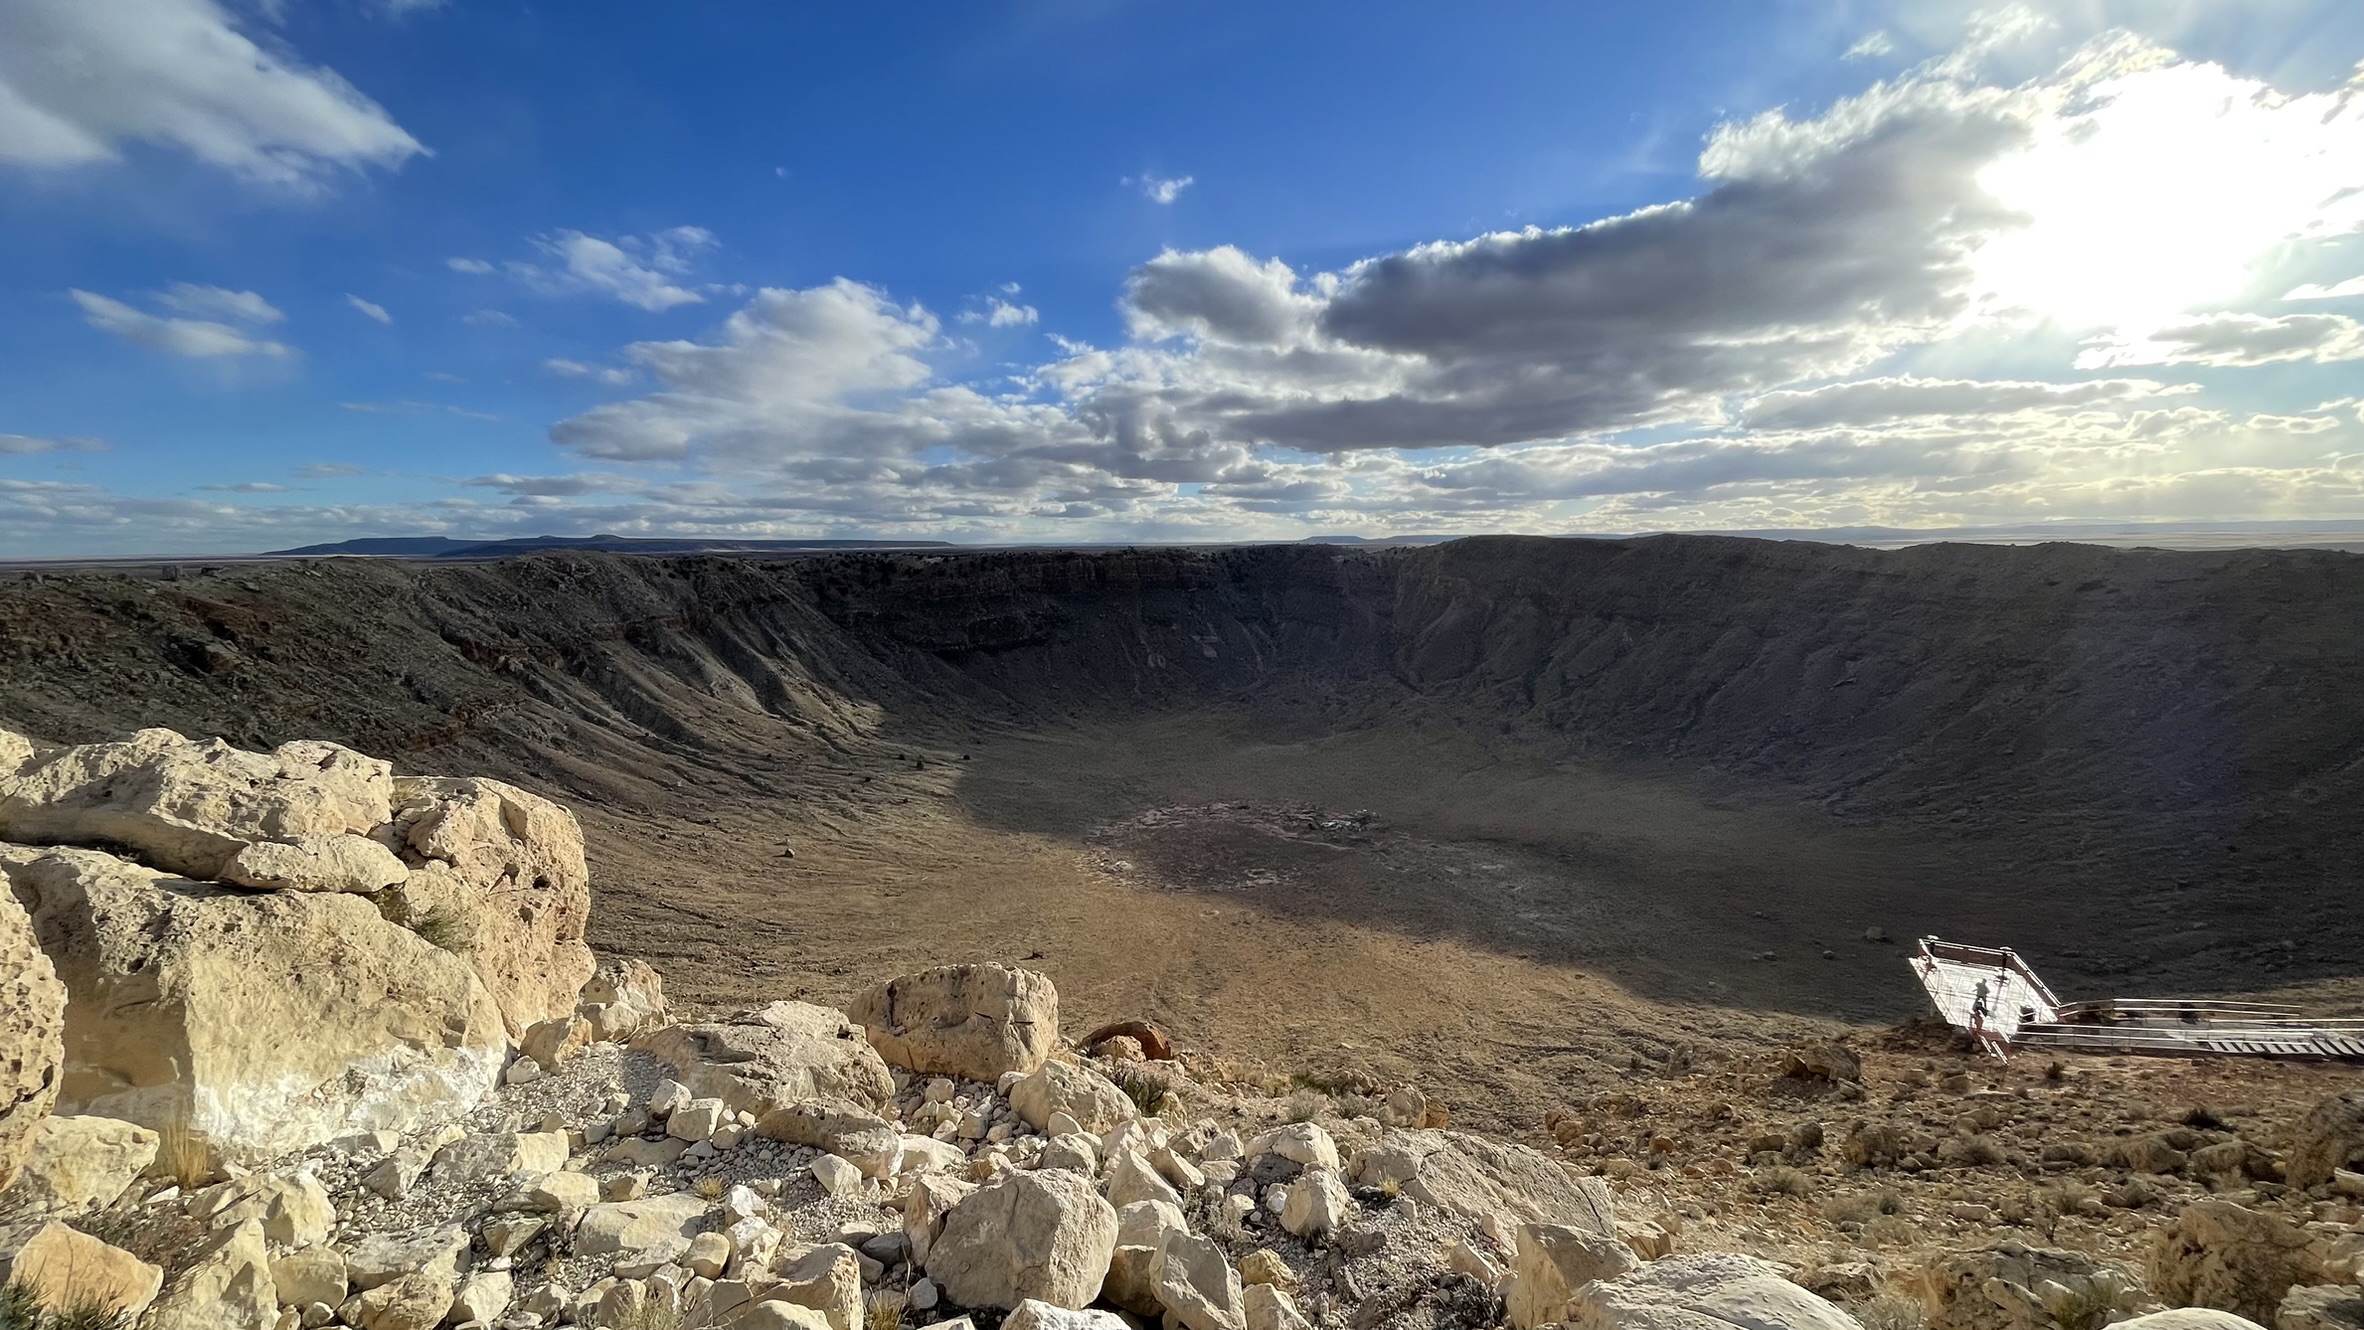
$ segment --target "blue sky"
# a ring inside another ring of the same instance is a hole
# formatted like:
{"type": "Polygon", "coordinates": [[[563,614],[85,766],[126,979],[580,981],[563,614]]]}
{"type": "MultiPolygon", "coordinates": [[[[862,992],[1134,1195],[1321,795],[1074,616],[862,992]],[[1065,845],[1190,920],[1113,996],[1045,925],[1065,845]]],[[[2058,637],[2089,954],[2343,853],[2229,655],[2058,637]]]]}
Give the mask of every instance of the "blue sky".
{"type": "Polygon", "coordinates": [[[880,7],[443,0],[0,0],[0,553],[224,552],[370,534],[684,533],[1054,540],[1295,538],[1306,534],[2364,518],[2364,8],[2337,0],[1749,3],[1298,6],[1108,0],[880,7]]]}

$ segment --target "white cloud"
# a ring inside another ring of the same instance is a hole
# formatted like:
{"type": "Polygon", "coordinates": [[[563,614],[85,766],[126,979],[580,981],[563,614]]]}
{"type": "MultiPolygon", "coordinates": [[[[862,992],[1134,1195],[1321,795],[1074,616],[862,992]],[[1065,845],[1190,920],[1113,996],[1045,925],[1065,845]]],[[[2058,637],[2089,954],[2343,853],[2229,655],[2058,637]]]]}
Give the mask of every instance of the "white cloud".
{"type": "Polygon", "coordinates": [[[2105,341],[2090,347],[2077,358],[2079,368],[2187,364],[2221,367],[2249,367],[2292,362],[2326,363],[2364,359],[2364,324],[2346,316],[2325,314],[2266,316],[2234,312],[2212,314],[2167,324],[2131,341],[2105,341]]]}
{"type": "Polygon", "coordinates": [[[1985,416],[2131,402],[2160,395],[2197,392],[2196,385],[2169,385],[2146,379],[2114,379],[2067,383],[1927,379],[1904,376],[1855,381],[1802,391],[1781,390],[1750,399],[1740,411],[1740,423],[1752,429],[1804,429],[1844,425],[1867,426],[1926,416],[1985,416]]]}
{"type": "Polygon", "coordinates": [[[154,315],[99,294],[75,289],[68,292],[82,309],[86,321],[93,327],[153,350],[189,357],[227,357],[246,356],[285,357],[293,354],[289,346],[256,337],[244,330],[219,321],[154,315]]]}
{"type": "Polygon", "coordinates": [[[156,297],[159,304],[191,317],[260,324],[276,323],[284,320],[284,314],[254,291],[239,291],[175,281],[156,297]]]}
{"type": "Polygon", "coordinates": [[[90,438],[55,439],[0,432],[0,456],[18,456],[61,451],[95,452],[105,450],[106,445],[101,440],[90,438]]]}
{"type": "Polygon", "coordinates": [[[200,491],[252,494],[281,493],[293,492],[291,487],[269,482],[238,482],[232,483],[204,484],[197,487],[200,491]]]}
{"type": "MultiPolygon", "coordinates": [[[[515,261],[502,265],[508,274],[531,289],[549,295],[592,293],[610,296],[626,304],[653,312],[704,301],[704,296],[676,281],[690,272],[693,255],[716,244],[712,234],[698,227],[680,226],[647,237],[623,236],[611,241],[574,230],[561,230],[532,242],[551,262],[542,263],[515,261]]],[[[449,260],[455,270],[474,273],[491,271],[477,260],[449,260]]]]}
{"type": "Polygon", "coordinates": [[[1876,58],[1892,53],[1896,46],[1892,38],[1886,31],[1876,30],[1867,34],[1847,49],[1842,58],[1852,61],[1876,58]]]}
{"type": "Polygon", "coordinates": [[[0,159],[51,169],[119,160],[124,142],[141,141],[178,148],[206,163],[267,184],[310,186],[337,168],[392,167],[425,150],[382,109],[329,70],[304,67],[276,43],[257,45],[214,0],[11,0],[0,8],[0,159]]]}
{"type": "Polygon", "coordinates": [[[2286,292],[2282,298],[2286,301],[2364,297],[2364,275],[2329,285],[2305,284],[2286,292]]]}
{"type": "Polygon", "coordinates": [[[605,384],[615,385],[630,382],[633,376],[630,370],[619,367],[601,367],[561,358],[552,358],[542,362],[545,371],[561,377],[588,379],[605,384]]]}
{"type": "Polygon", "coordinates": [[[487,275],[496,271],[494,264],[484,260],[466,257],[451,257],[446,260],[447,267],[454,272],[473,275],[487,275]]]}
{"type": "Polygon", "coordinates": [[[1147,199],[1161,205],[1171,205],[1178,199],[1182,192],[1195,183],[1195,178],[1188,175],[1176,177],[1160,177],[1149,173],[1136,177],[1126,177],[1119,183],[1136,189],[1147,199]]]}
{"type": "Polygon", "coordinates": [[[1040,313],[1034,306],[1015,303],[995,296],[988,297],[985,309],[964,311],[959,317],[962,323],[973,324],[982,323],[992,328],[1029,327],[1039,323],[1040,313]]]}
{"type": "Polygon", "coordinates": [[[390,325],[393,321],[391,314],[382,306],[356,295],[348,293],[345,298],[348,304],[359,313],[381,324],[390,325]]]}
{"type": "Polygon", "coordinates": [[[461,321],[472,326],[487,327],[518,327],[518,320],[513,316],[501,310],[487,308],[475,310],[461,317],[461,321]]]}

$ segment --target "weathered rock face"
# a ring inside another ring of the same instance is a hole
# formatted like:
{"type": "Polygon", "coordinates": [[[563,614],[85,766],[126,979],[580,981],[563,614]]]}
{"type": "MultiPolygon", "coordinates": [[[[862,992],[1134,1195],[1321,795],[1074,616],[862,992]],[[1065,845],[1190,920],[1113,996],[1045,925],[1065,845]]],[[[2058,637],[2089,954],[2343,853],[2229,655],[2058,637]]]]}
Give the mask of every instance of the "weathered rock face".
{"type": "MultiPolygon", "coordinates": [[[[2364,1287],[2348,1284],[2294,1288],[2279,1307],[2274,1323],[2275,1330],[2356,1330],[2364,1325],[2364,1287]]],[[[2234,1327],[2193,1327],[2192,1330],[2238,1330],[2234,1327]]],[[[2236,1322],[2242,1319],[2222,1313],[2214,1313],[2236,1322]]]]}
{"type": "Polygon", "coordinates": [[[2059,1330],[2064,1318],[2082,1324],[2091,1308],[2123,1312],[2145,1301],[2140,1281],[2130,1273],[2081,1253],[2006,1243],[1953,1254],[1918,1271],[1915,1282],[1932,1330],[2059,1330]]]}
{"type": "MultiPolygon", "coordinates": [[[[66,990],[40,946],[27,913],[10,892],[0,888],[0,1189],[8,1188],[34,1144],[35,1132],[56,1104],[61,1078],[66,990]]],[[[0,770],[6,767],[6,753],[0,750],[0,770]]],[[[0,730],[0,740],[13,737],[0,730]]]]}
{"type": "Polygon", "coordinates": [[[2364,1090],[2330,1097],[2317,1104],[2295,1128],[2286,1162],[2286,1178],[2291,1187],[2308,1188],[2330,1181],[2335,1170],[2364,1168],[2364,1090]]]}
{"type": "Polygon", "coordinates": [[[596,963],[584,939],[589,911],[589,880],[579,823],[565,807],[501,782],[482,778],[407,777],[393,780],[392,834],[413,874],[401,889],[416,912],[443,911],[495,1000],[513,1041],[538,1022],[572,1014],[596,963]]]}
{"type": "Polygon", "coordinates": [[[837,1100],[870,1110],[882,1106],[893,1094],[892,1076],[859,1027],[833,1009],[783,1000],[718,1023],[667,1026],[634,1040],[634,1046],[670,1064],[695,1097],[721,1099],[733,1110],[763,1115],[806,1100],[837,1100]]]}
{"type": "Polygon", "coordinates": [[[2270,1322],[2292,1285],[2318,1282],[2318,1263],[2309,1250],[2309,1234],[2285,1220],[2212,1197],[2186,1207],[2174,1225],[2157,1233],[2152,1258],[2152,1289],[2164,1299],[2178,1305],[2208,1307],[2235,1312],[2261,1322],[2270,1322]]]}
{"type": "Polygon", "coordinates": [[[1069,1309],[1082,1308],[1098,1294],[1117,1240],[1117,1212],[1078,1173],[1056,1171],[1010,1173],[978,1189],[952,1207],[926,1256],[925,1271],[956,1304],[1011,1309],[1029,1297],[1069,1309]]]}
{"type": "Polygon", "coordinates": [[[1066,1062],[1046,1061],[1033,1073],[1012,1087],[1009,1097],[1013,1109],[1035,1130],[1046,1130],[1053,1114],[1066,1113],[1087,1132],[1101,1134],[1138,1115],[1134,1103],[1113,1083],[1089,1069],[1066,1062]]]}
{"type": "Polygon", "coordinates": [[[653,968],[637,958],[602,962],[581,990],[578,1012],[589,1028],[588,1036],[592,1041],[623,1042],[663,1024],[667,1009],[661,978],[653,968]]]}
{"type": "Polygon", "coordinates": [[[67,987],[61,1109],[118,1118],[160,1130],[185,1126],[190,1144],[230,1158],[274,1154],[356,1131],[396,1126],[472,1105],[498,1077],[507,1042],[497,1009],[467,962],[382,918],[369,900],[348,893],[245,893],[155,872],[94,850],[0,848],[0,872],[30,908],[34,931],[67,987]]]}
{"type": "Polygon", "coordinates": [[[1588,1330],[1708,1330],[1720,1323],[1752,1330],[1860,1330],[1856,1321],[1840,1309],[1791,1283],[1770,1263],[1743,1255],[1710,1253],[1674,1256],[1645,1265],[1621,1277],[1587,1284],[1575,1292],[1570,1323],[1588,1330]]]}
{"type": "Polygon", "coordinates": [[[259,841],[245,846],[224,865],[220,879],[231,884],[273,890],[347,891],[368,894],[405,882],[410,870],[385,846],[364,836],[346,834],[334,836],[301,836],[288,841],[259,841]]]}
{"type": "Polygon", "coordinates": [[[162,1281],[162,1270],[98,1239],[53,1221],[23,1225],[0,1233],[0,1284],[22,1283],[46,1306],[54,1309],[86,1306],[123,1311],[127,1321],[136,1320],[155,1298],[162,1281]]]}
{"type": "Polygon", "coordinates": [[[1355,1182],[1368,1187],[1392,1183],[1414,1199],[1477,1221],[1493,1215],[1510,1222],[1568,1225],[1615,1237],[1614,1196],[1599,1178],[1575,1181],[1549,1159],[1525,1147],[1454,1131],[1390,1131],[1377,1147],[1356,1153],[1352,1171],[1355,1182]]]}
{"type": "Polygon", "coordinates": [[[861,995],[848,1007],[848,1015],[867,1030],[870,1042],[888,1063],[914,1071],[991,1082],[1009,1072],[1031,1073],[1042,1065],[1058,1042],[1058,1007],[1056,989],[1047,977],[1031,971],[994,964],[942,966],[888,982],[861,995]]]}
{"type": "Polygon", "coordinates": [[[1516,1330],[1528,1330],[1569,1319],[1573,1312],[1576,1291],[1594,1279],[1613,1279],[1633,1269],[1638,1262],[1625,1245],[1614,1237],[1567,1225],[1527,1224],[1518,1229],[1513,1279],[1507,1297],[1507,1314],[1516,1330]]]}
{"type": "Polygon", "coordinates": [[[261,1222],[249,1220],[219,1232],[198,1248],[155,1305],[145,1326],[150,1330],[267,1330],[275,1324],[278,1303],[261,1222]]]}
{"type": "Polygon", "coordinates": [[[157,1157],[160,1139],[157,1133],[134,1124],[101,1117],[67,1115],[52,1117],[39,1124],[23,1168],[5,1201],[36,1211],[74,1211],[113,1204],[157,1157]]]}
{"type": "Polygon", "coordinates": [[[29,844],[119,844],[136,848],[150,862],[172,873],[216,880],[230,860],[251,843],[316,836],[365,835],[389,820],[393,784],[388,763],[321,740],[292,742],[266,754],[241,751],[218,739],[197,742],[168,729],[143,729],[122,741],[40,750],[14,775],[0,776],[0,840],[29,844]]]}

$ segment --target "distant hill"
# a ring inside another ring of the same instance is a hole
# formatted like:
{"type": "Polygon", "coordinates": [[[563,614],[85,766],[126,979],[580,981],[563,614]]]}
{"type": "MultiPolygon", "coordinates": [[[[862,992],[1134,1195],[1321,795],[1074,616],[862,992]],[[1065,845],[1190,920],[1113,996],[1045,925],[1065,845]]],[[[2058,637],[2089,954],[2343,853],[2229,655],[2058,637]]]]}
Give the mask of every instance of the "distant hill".
{"type": "Polygon", "coordinates": [[[478,541],[435,536],[367,538],[264,552],[267,557],[356,556],[452,559],[494,559],[544,551],[567,550],[650,554],[744,553],[927,548],[951,548],[951,542],[918,540],[741,540],[688,537],[631,538],[608,534],[585,536],[544,536],[478,541]]]}

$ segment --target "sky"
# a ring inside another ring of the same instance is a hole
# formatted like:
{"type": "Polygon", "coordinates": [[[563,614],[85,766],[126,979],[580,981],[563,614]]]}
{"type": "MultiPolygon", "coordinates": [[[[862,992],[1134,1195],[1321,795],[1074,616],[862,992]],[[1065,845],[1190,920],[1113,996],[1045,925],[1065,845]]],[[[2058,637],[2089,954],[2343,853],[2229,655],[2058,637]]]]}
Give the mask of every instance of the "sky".
{"type": "Polygon", "coordinates": [[[625,534],[1025,541],[1204,541],[1485,531],[1541,533],[2364,519],[2364,7],[2351,0],[1473,0],[1472,4],[1075,0],[791,6],[764,0],[0,0],[0,555],[227,553],[375,535],[625,534]]]}

